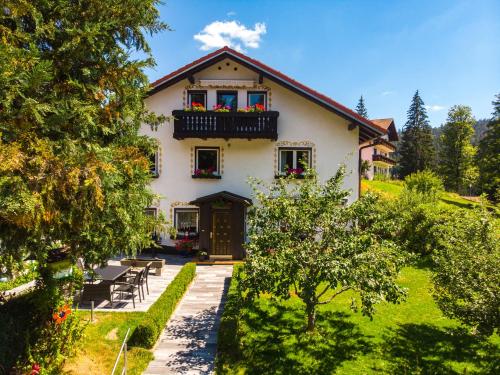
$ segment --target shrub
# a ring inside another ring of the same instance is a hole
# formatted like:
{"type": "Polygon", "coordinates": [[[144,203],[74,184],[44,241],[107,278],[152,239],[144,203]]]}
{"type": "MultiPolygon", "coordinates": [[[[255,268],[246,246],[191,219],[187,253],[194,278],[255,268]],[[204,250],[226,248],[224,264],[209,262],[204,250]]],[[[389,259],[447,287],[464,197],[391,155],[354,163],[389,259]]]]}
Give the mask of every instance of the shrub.
{"type": "Polygon", "coordinates": [[[225,362],[222,356],[229,355],[233,358],[238,356],[239,350],[238,327],[242,300],[238,280],[242,269],[242,265],[238,264],[234,266],[230,287],[228,291],[223,314],[221,318],[218,332],[217,351],[217,361],[216,366],[219,367],[225,362]]]}
{"type": "Polygon", "coordinates": [[[438,305],[446,316],[458,319],[463,323],[471,326],[481,334],[489,335],[500,328],[500,265],[500,245],[498,235],[498,229],[494,218],[484,210],[467,211],[458,209],[448,222],[436,226],[436,231],[438,235],[438,250],[434,256],[435,264],[435,272],[433,278],[434,286],[433,295],[438,305]]]}
{"type": "Polygon", "coordinates": [[[187,263],[181,270],[154,304],[149,309],[145,315],[144,322],[140,324],[136,327],[129,340],[130,345],[149,349],[153,347],[164,327],[171,315],[180,299],[184,294],[187,288],[195,276],[196,270],[196,264],[192,263],[187,263]]]}
{"type": "Polygon", "coordinates": [[[443,183],[437,175],[431,171],[426,170],[411,174],[405,178],[403,195],[408,195],[424,202],[436,202],[443,190],[443,183]]]}
{"type": "Polygon", "coordinates": [[[375,173],[373,179],[373,180],[378,181],[387,181],[391,178],[390,177],[383,173],[375,173]]]}
{"type": "Polygon", "coordinates": [[[131,347],[132,346],[147,348],[152,348],[155,344],[156,341],[159,334],[157,326],[154,322],[144,321],[137,326],[134,331],[128,343],[131,347]]]}

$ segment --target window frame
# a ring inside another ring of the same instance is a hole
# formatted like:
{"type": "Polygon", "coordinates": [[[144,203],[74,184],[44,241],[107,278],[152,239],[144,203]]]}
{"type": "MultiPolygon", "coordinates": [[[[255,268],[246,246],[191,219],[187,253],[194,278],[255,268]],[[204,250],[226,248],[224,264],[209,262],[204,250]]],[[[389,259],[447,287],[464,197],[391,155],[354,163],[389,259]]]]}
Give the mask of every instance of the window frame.
{"type": "Polygon", "coordinates": [[[158,149],[153,153],[155,154],[150,155],[150,162],[153,162],[154,168],[152,171],[150,167],[150,171],[152,175],[154,178],[158,178],[160,175],[159,156],[159,149],[158,149]],[[153,159],[154,157],[154,161],[153,159]]]}
{"type": "Polygon", "coordinates": [[[216,93],[216,105],[219,105],[219,96],[221,95],[234,94],[236,98],[236,104],[233,109],[232,107],[231,110],[232,111],[237,111],[238,107],[238,91],[236,90],[217,90],[216,93]]]}
{"type": "Polygon", "coordinates": [[[187,106],[188,108],[192,108],[192,105],[191,94],[204,94],[204,104],[203,102],[204,108],[207,108],[207,90],[188,90],[187,93],[187,106]]]}
{"type": "Polygon", "coordinates": [[[190,235],[188,232],[188,237],[191,238],[197,238],[199,237],[200,229],[200,209],[196,207],[175,207],[174,210],[173,216],[174,220],[174,228],[175,228],[177,232],[177,236],[178,238],[180,233],[183,238],[185,237],[179,229],[178,226],[178,214],[181,212],[195,212],[196,214],[196,230],[194,235],[190,235]]]}
{"type": "Polygon", "coordinates": [[[196,146],[195,149],[195,155],[194,166],[194,170],[200,169],[198,165],[199,160],[198,157],[198,152],[201,150],[215,150],[217,153],[217,167],[215,172],[214,177],[218,177],[221,176],[220,165],[220,147],[214,147],[206,146],[208,147],[202,146],[196,146]]]}
{"type": "Polygon", "coordinates": [[[247,106],[250,106],[250,95],[255,94],[263,94],[264,96],[264,110],[267,111],[267,91],[247,91],[247,106]]]}
{"type": "Polygon", "coordinates": [[[286,147],[278,147],[278,163],[277,167],[278,171],[278,175],[282,176],[287,175],[287,172],[281,170],[281,157],[282,151],[293,151],[293,164],[295,164],[289,168],[295,169],[298,168],[303,168],[299,165],[297,165],[297,151],[307,151],[309,155],[308,160],[308,167],[312,169],[312,153],[313,151],[311,147],[288,147],[284,146],[286,147]]]}

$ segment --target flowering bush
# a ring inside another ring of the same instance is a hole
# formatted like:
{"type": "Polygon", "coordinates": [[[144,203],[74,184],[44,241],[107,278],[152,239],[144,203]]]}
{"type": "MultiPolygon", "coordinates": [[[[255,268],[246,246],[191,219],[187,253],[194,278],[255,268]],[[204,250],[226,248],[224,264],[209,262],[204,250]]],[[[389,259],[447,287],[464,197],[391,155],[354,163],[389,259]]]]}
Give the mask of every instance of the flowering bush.
{"type": "Polygon", "coordinates": [[[302,175],[304,173],[304,169],[299,167],[297,168],[289,168],[286,170],[286,174],[289,175],[302,175]]]}
{"type": "Polygon", "coordinates": [[[57,324],[62,324],[68,317],[71,313],[71,310],[68,305],[64,305],[64,306],[58,309],[58,311],[54,312],[53,317],[54,322],[57,324]]]}
{"type": "Polygon", "coordinates": [[[215,169],[214,167],[210,167],[206,169],[195,169],[194,174],[194,176],[199,177],[207,177],[214,176],[215,174],[215,169]]]}
{"type": "Polygon", "coordinates": [[[184,238],[177,240],[175,244],[176,250],[182,250],[190,252],[193,249],[194,245],[194,241],[188,238],[184,238]]]}
{"type": "Polygon", "coordinates": [[[216,112],[230,112],[232,108],[231,107],[231,106],[226,105],[222,105],[218,104],[213,106],[213,110],[216,112]]]}

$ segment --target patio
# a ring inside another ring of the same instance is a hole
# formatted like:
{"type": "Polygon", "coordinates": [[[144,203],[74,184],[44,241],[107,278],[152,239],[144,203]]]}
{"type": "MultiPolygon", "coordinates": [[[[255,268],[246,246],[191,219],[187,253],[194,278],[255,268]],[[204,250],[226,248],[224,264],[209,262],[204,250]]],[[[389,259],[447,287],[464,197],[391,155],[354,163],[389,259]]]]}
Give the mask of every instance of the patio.
{"type": "MultiPolygon", "coordinates": [[[[156,301],[180,270],[184,264],[191,260],[190,258],[185,258],[175,255],[158,254],[157,257],[166,261],[161,271],[161,276],[157,276],[152,268],[148,278],[149,295],[144,284],[144,297],[141,302],[136,297],[134,309],[132,298],[124,295],[122,299],[117,295],[113,299],[113,305],[107,300],[98,300],[94,301],[94,311],[119,312],[142,312],[147,311],[152,304],[156,301]]],[[[78,300],[74,300],[80,310],[91,310],[91,301],[82,301],[80,304],[78,300]]],[[[120,266],[120,258],[116,258],[108,261],[108,266],[120,266]]],[[[140,255],[137,259],[141,259],[140,255]]]]}

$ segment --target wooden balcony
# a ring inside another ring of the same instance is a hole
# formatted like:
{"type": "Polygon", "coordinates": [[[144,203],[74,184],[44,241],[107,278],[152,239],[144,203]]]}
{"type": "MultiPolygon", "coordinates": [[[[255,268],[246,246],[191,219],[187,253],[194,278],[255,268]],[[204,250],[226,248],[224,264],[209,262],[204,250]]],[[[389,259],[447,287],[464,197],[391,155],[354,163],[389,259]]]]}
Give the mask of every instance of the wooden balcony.
{"type": "Polygon", "coordinates": [[[396,163],[394,160],[388,157],[379,154],[375,154],[372,156],[372,160],[374,163],[377,162],[382,163],[386,165],[394,166],[396,163]]]}
{"type": "Polygon", "coordinates": [[[174,130],[173,137],[179,140],[187,138],[199,138],[203,139],[212,138],[220,138],[229,139],[233,138],[254,139],[264,139],[277,140],[278,136],[277,129],[277,120],[280,113],[276,111],[254,112],[217,112],[213,111],[199,112],[177,110],[172,112],[174,119],[174,130]]]}

